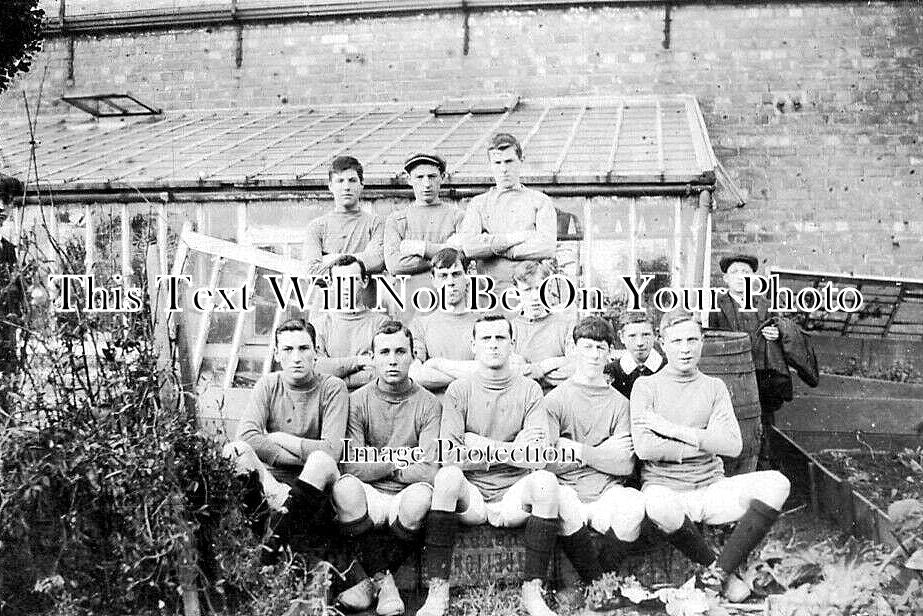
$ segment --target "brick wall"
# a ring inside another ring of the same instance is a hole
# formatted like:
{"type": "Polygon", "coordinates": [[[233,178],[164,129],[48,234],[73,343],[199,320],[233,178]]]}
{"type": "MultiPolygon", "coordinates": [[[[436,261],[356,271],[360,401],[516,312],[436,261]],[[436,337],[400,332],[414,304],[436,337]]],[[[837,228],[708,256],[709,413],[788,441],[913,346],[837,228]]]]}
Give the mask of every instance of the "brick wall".
{"type": "MultiPolygon", "coordinates": [[[[458,12],[408,16],[246,26],[243,33],[243,64],[235,67],[236,30],[231,27],[76,38],[72,83],[67,80],[67,41],[52,39],[21,87],[34,98],[44,65],[48,65],[44,99],[67,93],[129,91],[164,108],[252,106],[402,99],[431,99],[450,94],[514,91],[524,96],[626,93],[691,93],[699,97],[718,157],[749,198],[747,208],[717,213],[714,245],[716,254],[753,249],[778,266],[884,275],[923,276],[923,153],[919,125],[923,101],[923,5],[917,2],[869,3],[842,2],[725,6],[683,6],[672,9],[671,49],[663,50],[663,9],[652,7],[604,7],[473,13],[468,21],[468,55],[464,55],[464,17],[458,12]]],[[[0,98],[3,117],[21,114],[20,94],[17,88],[0,98]]],[[[123,6],[123,2],[69,1],[69,13],[123,6]]],[[[44,113],[73,113],[53,103],[44,113]]],[[[718,193],[723,206],[731,203],[729,195],[718,193]]]]}

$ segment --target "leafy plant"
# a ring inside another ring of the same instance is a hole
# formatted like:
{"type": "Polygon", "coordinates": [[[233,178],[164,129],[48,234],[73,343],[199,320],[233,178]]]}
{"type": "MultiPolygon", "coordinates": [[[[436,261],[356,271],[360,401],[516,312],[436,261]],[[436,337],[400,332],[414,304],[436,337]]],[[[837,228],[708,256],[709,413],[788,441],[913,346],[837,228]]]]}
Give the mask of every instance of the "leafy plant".
{"type": "Polygon", "coordinates": [[[0,5],[0,30],[3,34],[0,38],[0,92],[5,91],[18,73],[28,72],[31,66],[32,56],[41,49],[44,11],[38,7],[39,0],[4,0],[0,5]]]}

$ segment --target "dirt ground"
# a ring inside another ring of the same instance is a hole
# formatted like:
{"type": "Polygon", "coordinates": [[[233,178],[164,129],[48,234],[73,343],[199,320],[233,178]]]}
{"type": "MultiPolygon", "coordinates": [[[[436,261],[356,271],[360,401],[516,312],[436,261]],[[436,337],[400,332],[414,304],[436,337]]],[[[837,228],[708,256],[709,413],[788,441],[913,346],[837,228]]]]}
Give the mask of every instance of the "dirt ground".
{"type": "Polygon", "coordinates": [[[883,510],[887,511],[889,504],[896,500],[910,498],[923,499],[923,475],[909,466],[914,457],[911,451],[903,452],[867,452],[836,450],[828,450],[816,454],[817,460],[839,477],[847,481],[858,491],[883,510]]]}

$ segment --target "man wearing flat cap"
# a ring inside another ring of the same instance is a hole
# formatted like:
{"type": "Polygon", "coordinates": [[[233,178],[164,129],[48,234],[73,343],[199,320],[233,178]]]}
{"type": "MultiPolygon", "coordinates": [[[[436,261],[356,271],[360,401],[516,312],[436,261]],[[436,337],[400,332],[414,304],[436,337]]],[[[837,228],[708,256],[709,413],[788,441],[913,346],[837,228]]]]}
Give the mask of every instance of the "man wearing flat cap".
{"type": "Polygon", "coordinates": [[[497,133],[489,141],[487,151],[490,168],[496,185],[489,190],[473,198],[466,209],[459,236],[462,248],[467,255],[476,260],[478,274],[493,277],[494,292],[498,297],[507,288],[513,285],[512,276],[518,262],[526,260],[542,260],[554,257],[556,247],[557,215],[551,199],[543,193],[523,186],[520,181],[523,159],[522,147],[516,138],[508,133],[497,133]]]}
{"type": "MultiPolygon", "coordinates": [[[[719,296],[718,303],[719,312],[710,312],[709,317],[709,328],[748,333],[751,340],[751,347],[759,390],[763,434],[761,457],[765,461],[769,454],[767,441],[769,427],[774,424],[774,415],[784,402],[792,398],[792,381],[782,349],[779,329],[771,321],[773,315],[769,313],[769,300],[762,296],[756,296],[754,303],[755,311],[743,311],[747,277],[755,275],[759,264],[756,256],[743,254],[723,257],[719,263],[728,290],[727,294],[719,296]]],[[[754,468],[741,468],[742,473],[754,470],[754,468]]],[[[751,467],[755,461],[754,457],[749,457],[751,467]]],[[[745,460],[749,456],[743,455],[740,460],[745,460]]]]}
{"type": "Polygon", "coordinates": [[[414,317],[415,311],[410,301],[414,291],[423,286],[432,286],[431,260],[436,253],[448,246],[447,240],[457,233],[464,213],[453,205],[443,203],[440,198],[440,189],[446,168],[445,160],[435,153],[415,153],[406,160],[403,167],[408,181],[414,192],[414,202],[407,208],[390,213],[385,223],[384,238],[384,257],[388,272],[393,275],[408,275],[405,297],[407,302],[404,312],[393,315],[406,324],[414,317]]]}

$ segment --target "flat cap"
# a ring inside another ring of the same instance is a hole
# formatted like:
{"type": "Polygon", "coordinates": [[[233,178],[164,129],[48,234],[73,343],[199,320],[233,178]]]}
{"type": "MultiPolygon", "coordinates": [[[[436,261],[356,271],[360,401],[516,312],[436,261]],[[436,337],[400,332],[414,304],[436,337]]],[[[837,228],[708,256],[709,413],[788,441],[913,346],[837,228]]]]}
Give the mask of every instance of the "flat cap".
{"type": "Polygon", "coordinates": [[[667,312],[662,315],[660,322],[659,330],[661,334],[668,328],[672,326],[684,322],[689,321],[700,322],[693,313],[681,307],[677,307],[672,310],[667,312]]]}
{"type": "Polygon", "coordinates": [[[759,262],[756,256],[744,254],[735,254],[737,255],[732,255],[721,258],[719,262],[719,266],[722,273],[726,273],[729,267],[734,263],[739,262],[747,264],[755,272],[758,268],[759,262]]]}
{"type": "Polygon", "coordinates": [[[406,159],[403,165],[403,169],[408,173],[415,167],[421,164],[429,164],[438,167],[441,173],[445,173],[446,169],[446,162],[442,157],[436,154],[426,153],[415,153],[406,159]]]}

